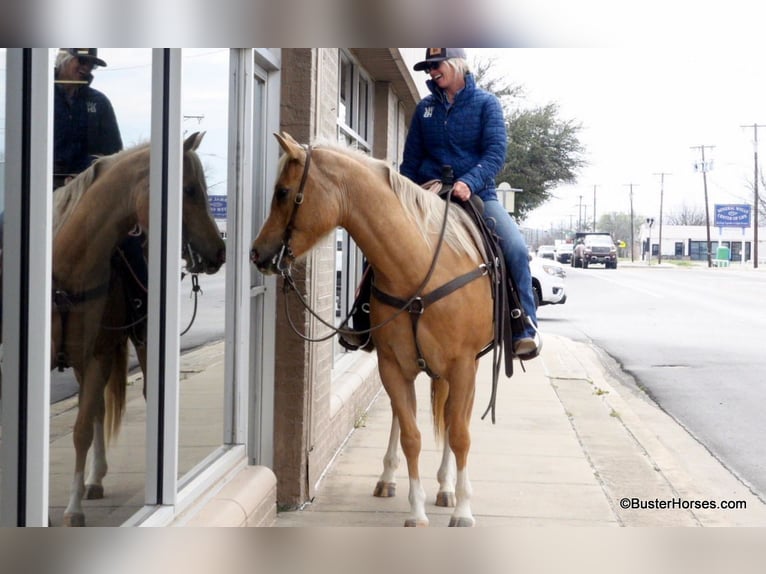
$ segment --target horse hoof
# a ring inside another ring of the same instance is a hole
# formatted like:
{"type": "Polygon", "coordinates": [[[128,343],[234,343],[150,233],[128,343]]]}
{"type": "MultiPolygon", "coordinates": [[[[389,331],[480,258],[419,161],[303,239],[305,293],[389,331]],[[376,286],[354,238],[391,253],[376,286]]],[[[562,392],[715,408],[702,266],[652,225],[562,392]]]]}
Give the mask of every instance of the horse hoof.
{"type": "Polygon", "coordinates": [[[454,516],[450,518],[449,527],[475,527],[475,520],[471,517],[454,517],[454,516]]]}
{"type": "Polygon", "coordinates": [[[396,483],[379,481],[376,485],[373,495],[376,497],[382,497],[386,498],[395,496],[396,488],[396,483]]]}
{"type": "Polygon", "coordinates": [[[441,507],[454,507],[456,503],[455,492],[450,492],[445,491],[437,493],[435,505],[441,507]]]}
{"type": "Polygon", "coordinates": [[[84,498],[88,500],[99,500],[104,498],[104,489],[102,485],[91,484],[93,485],[86,485],[84,494],[84,498]]]}
{"type": "Polygon", "coordinates": [[[63,517],[63,525],[67,527],[85,527],[85,518],[83,513],[73,513],[71,514],[65,514],[63,517]]]}
{"type": "Polygon", "coordinates": [[[423,519],[407,518],[404,524],[405,527],[428,527],[429,523],[428,519],[423,519]]]}

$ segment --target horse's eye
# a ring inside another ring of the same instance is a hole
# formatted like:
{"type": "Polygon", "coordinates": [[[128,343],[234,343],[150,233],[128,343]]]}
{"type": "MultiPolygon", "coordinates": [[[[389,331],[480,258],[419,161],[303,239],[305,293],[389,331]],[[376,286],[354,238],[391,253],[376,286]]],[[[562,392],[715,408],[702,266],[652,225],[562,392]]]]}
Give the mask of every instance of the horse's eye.
{"type": "Polygon", "coordinates": [[[184,186],[183,189],[183,194],[186,196],[192,197],[194,194],[194,186],[184,186]]]}
{"type": "Polygon", "coordinates": [[[281,200],[285,200],[289,194],[290,190],[289,188],[285,187],[280,187],[276,189],[275,195],[276,199],[281,200]]]}

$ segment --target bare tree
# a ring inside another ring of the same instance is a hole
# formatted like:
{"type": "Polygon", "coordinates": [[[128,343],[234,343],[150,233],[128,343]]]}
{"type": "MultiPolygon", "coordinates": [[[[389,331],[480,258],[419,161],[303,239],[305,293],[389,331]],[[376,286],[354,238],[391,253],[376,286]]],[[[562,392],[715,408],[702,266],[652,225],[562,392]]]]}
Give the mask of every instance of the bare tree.
{"type": "Polygon", "coordinates": [[[706,218],[704,209],[696,206],[690,206],[684,203],[679,208],[667,214],[664,218],[664,223],[670,225],[685,225],[689,226],[706,225],[706,218]]]}

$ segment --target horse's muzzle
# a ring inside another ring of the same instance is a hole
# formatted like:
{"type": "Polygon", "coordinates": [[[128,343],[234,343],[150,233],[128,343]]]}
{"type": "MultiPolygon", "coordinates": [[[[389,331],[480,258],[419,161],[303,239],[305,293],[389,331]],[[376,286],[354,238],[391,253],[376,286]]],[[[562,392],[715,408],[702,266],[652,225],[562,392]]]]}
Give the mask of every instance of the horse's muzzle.
{"type": "Polygon", "coordinates": [[[196,273],[215,274],[225,262],[226,257],[225,248],[220,249],[216,254],[215,259],[209,259],[191,247],[188,243],[183,253],[187,271],[191,273],[196,273]]]}
{"type": "Polygon", "coordinates": [[[250,260],[263,274],[268,275],[278,273],[277,261],[278,253],[268,258],[262,257],[256,249],[252,248],[250,252],[250,260]]]}

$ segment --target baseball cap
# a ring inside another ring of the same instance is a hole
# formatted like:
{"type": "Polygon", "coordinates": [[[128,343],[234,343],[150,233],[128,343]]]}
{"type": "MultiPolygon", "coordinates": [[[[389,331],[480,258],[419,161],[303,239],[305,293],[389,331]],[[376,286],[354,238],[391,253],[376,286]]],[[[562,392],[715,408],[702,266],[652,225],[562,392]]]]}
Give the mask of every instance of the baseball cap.
{"type": "Polygon", "coordinates": [[[93,64],[105,67],[107,66],[106,62],[102,59],[98,58],[98,48],[63,48],[62,50],[76,57],[91,60],[93,64]]]}
{"type": "Polygon", "coordinates": [[[453,58],[466,58],[466,54],[464,48],[427,48],[426,53],[425,60],[421,61],[414,65],[414,70],[419,71],[426,70],[432,62],[438,62],[453,58]]]}

